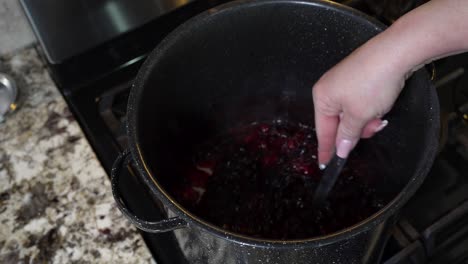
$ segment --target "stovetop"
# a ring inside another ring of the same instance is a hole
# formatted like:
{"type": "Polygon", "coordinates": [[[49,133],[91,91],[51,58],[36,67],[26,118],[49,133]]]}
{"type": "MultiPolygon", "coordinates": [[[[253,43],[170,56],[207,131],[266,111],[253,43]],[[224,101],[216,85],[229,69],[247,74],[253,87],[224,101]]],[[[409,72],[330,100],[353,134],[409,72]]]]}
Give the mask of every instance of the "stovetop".
{"type": "MultiPolygon", "coordinates": [[[[393,230],[383,256],[383,264],[406,263],[468,263],[468,158],[468,53],[440,60],[435,63],[435,74],[434,83],[439,95],[441,106],[441,132],[439,153],[431,171],[423,185],[402,212],[400,220],[393,230]]],[[[57,64],[48,64],[52,76],[81,126],[108,175],[116,156],[127,147],[126,126],[126,106],[133,79],[146,56],[168,32],[190,17],[202,11],[227,1],[223,0],[199,0],[193,2],[87,51],[57,64]]],[[[142,191],[147,189],[136,176],[130,173],[122,177],[120,188],[125,201],[131,211],[150,220],[162,219],[164,214],[160,204],[149,193],[142,191]],[[141,202],[150,200],[154,202],[141,202]]],[[[172,233],[155,234],[141,233],[157,263],[185,263],[172,233]]],[[[344,2],[376,16],[386,22],[393,21],[398,12],[405,12],[413,7],[407,1],[404,7],[387,11],[384,5],[376,6],[376,1],[353,0],[344,2]]],[[[382,1],[386,6],[391,1],[382,1]]],[[[413,1],[414,4],[424,1],[413,1]]]]}
{"type": "MultiPolygon", "coordinates": [[[[468,259],[468,178],[468,119],[468,71],[468,54],[440,61],[436,65],[436,76],[434,82],[441,101],[441,119],[442,126],[439,153],[431,171],[422,187],[403,210],[401,218],[393,231],[384,256],[385,264],[402,263],[446,263],[449,259],[455,263],[466,263],[468,259]],[[466,62],[465,66],[454,67],[458,60],[466,62]]],[[[125,113],[131,82],[125,84],[103,94],[98,102],[100,116],[119,145],[125,148],[127,143],[125,124],[126,118],[125,113]]]]}

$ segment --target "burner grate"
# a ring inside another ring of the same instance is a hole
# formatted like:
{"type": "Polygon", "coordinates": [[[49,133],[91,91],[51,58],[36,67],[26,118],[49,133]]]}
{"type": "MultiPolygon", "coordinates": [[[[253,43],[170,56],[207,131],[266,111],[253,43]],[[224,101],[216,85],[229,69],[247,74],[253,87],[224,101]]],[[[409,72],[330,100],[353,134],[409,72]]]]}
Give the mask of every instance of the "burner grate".
{"type": "Polygon", "coordinates": [[[99,113],[104,122],[111,133],[116,140],[121,149],[126,149],[128,146],[128,139],[126,133],[126,114],[128,99],[130,92],[131,84],[131,80],[115,87],[109,91],[96,98],[98,105],[99,113]]]}

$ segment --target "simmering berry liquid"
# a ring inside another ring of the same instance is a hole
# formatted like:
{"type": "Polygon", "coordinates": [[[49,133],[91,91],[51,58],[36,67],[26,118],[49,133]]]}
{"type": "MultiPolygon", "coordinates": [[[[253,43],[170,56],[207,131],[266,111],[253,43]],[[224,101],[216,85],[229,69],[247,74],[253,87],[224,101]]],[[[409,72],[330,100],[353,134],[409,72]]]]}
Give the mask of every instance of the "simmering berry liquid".
{"type": "Polygon", "coordinates": [[[254,237],[270,239],[303,239],[331,233],[355,224],[379,210],[384,204],[384,200],[378,196],[374,189],[367,186],[364,179],[369,179],[376,170],[372,165],[371,158],[364,155],[352,155],[332,191],[325,206],[321,208],[313,208],[312,203],[314,192],[322,175],[317,164],[317,142],[314,129],[307,125],[279,120],[269,122],[255,123],[245,126],[235,128],[201,145],[193,155],[193,163],[186,165],[184,177],[173,191],[176,199],[186,208],[203,219],[224,229],[237,233],[254,237]]]}

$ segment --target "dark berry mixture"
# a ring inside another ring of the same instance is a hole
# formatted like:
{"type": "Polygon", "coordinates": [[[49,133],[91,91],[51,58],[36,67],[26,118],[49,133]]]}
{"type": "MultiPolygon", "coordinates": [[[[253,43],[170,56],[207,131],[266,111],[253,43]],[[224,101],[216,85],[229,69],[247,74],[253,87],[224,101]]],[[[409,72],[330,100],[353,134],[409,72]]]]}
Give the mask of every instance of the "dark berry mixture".
{"type": "Polygon", "coordinates": [[[376,171],[368,162],[371,158],[364,155],[353,155],[347,165],[331,193],[326,206],[322,208],[313,208],[312,203],[313,195],[322,174],[317,165],[317,144],[314,129],[306,125],[290,123],[278,120],[268,123],[254,123],[248,126],[237,128],[215,138],[199,147],[194,156],[193,164],[187,165],[185,177],[173,192],[180,203],[192,212],[209,222],[230,231],[254,237],[274,239],[296,239],[309,238],[334,232],[357,223],[373,214],[383,206],[384,201],[378,197],[374,190],[365,185],[365,180],[375,176],[376,171]]]}

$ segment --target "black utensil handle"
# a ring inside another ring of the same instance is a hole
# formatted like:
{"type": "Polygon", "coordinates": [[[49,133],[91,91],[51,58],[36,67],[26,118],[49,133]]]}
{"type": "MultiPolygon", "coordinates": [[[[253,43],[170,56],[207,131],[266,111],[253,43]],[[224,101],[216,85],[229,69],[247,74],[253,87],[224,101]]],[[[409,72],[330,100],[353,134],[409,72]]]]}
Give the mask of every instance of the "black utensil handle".
{"type": "Polygon", "coordinates": [[[113,165],[111,173],[111,183],[113,195],[116,202],[117,206],[127,219],[139,229],[151,233],[159,233],[166,232],[181,228],[187,227],[187,223],[183,219],[176,217],[166,219],[154,222],[144,220],[135,215],[128,210],[123,200],[118,188],[119,179],[121,170],[128,165],[132,158],[131,159],[130,150],[126,150],[118,156],[113,165]]]}
{"type": "Polygon", "coordinates": [[[320,181],[319,185],[316,190],[314,197],[313,202],[315,206],[319,206],[323,204],[327,198],[331,190],[334,186],[342,170],[346,163],[347,159],[341,158],[334,154],[332,158],[328,164],[320,181]]]}

